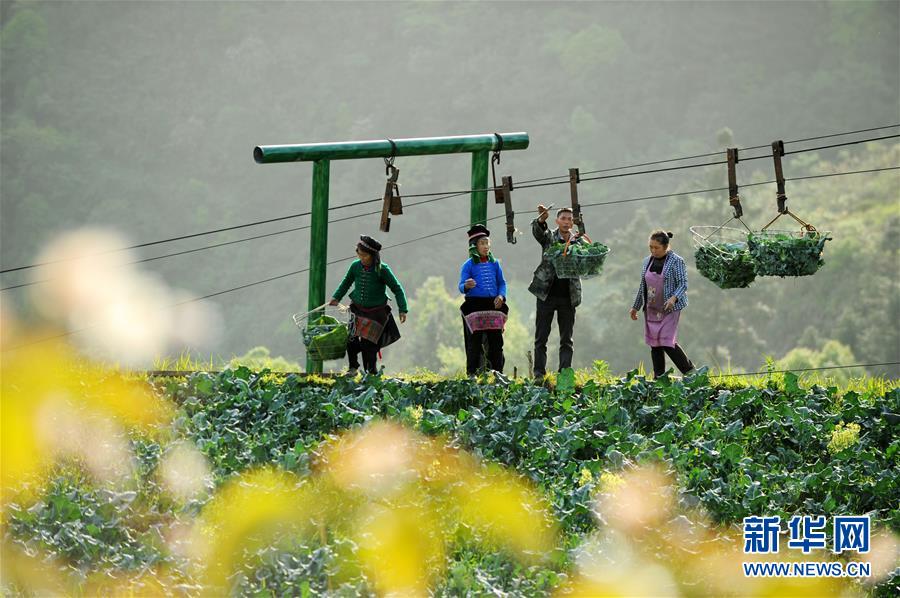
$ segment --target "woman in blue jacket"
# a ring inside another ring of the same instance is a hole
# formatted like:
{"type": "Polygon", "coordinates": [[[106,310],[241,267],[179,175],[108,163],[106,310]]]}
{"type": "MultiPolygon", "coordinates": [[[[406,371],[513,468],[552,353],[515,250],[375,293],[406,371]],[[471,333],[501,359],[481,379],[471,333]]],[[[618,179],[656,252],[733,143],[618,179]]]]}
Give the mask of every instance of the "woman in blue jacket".
{"type": "Polygon", "coordinates": [[[508,312],[506,301],[506,283],[500,264],[489,251],[491,246],[488,229],[482,225],[475,225],[468,231],[469,257],[462,266],[458,288],[465,296],[465,300],[460,309],[464,319],[464,337],[467,360],[467,374],[474,375],[481,366],[484,342],[487,341],[487,360],[491,369],[502,373],[505,361],[503,353],[503,330],[508,312]]]}
{"type": "Polygon", "coordinates": [[[643,262],[641,280],[630,314],[631,320],[637,320],[637,311],[643,307],[645,319],[645,341],[651,348],[651,355],[655,377],[661,376],[665,371],[665,355],[667,355],[683,374],[694,369],[694,365],[677,342],[677,331],[681,310],[688,306],[687,293],[687,273],[684,260],[669,248],[669,241],[674,235],[670,232],[657,230],[650,234],[649,244],[650,254],[643,262]]]}

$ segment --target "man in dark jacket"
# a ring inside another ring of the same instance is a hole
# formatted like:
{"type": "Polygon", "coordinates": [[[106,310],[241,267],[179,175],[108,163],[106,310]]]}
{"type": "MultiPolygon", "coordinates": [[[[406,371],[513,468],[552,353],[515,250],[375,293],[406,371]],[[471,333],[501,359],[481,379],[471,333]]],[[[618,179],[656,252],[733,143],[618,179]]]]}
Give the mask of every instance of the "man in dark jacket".
{"type": "MultiPolygon", "coordinates": [[[[581,282],[579,278],[563,279],[557,278],[555,270],[550,260],[542,254],[542,260],[535,271],[529,290],[537,299],[534,353],[534,377],[539,380],[546,374],[547,344],[554,314],[556,314],[560,337],[559,360],[559,370],[571,366],[574,349],[573,338],[576,308],[581,302],[581,282]]],[[[572,229],[574,225],[572,208],[565,207],[557,210],[556,221],[557,228],[551,231],[547,225],[548,211],[543,205],[538,205],[539,216],[532,222],[532,234],[545,252],[552,244],[569,242],[575,244],[585,242],[572,229]]]]}

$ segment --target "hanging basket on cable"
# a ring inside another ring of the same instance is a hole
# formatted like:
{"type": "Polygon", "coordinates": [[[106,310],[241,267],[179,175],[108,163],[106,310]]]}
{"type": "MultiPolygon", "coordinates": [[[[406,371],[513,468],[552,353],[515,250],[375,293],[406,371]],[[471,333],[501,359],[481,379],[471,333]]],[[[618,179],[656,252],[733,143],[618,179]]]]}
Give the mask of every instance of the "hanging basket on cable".
{"type": "Polygon", "coordinates": [[[699,273],[722,289],[747,288],[756,279],[755,263],[748,246],[747,231],[723,226],[694,226],[690,228],[694,242],[696,267],[699,273]]]}
{"type": "Polygon", "coordinates": [[[590,278],[600,275],[610,248],[601,243],[592,242],[587,235],[582,235],[588,243],[569,244],[571,240],[565,243],[557,243],[550,246],[544,254],[554,267],[557,277],[562,279],[581,278],[590,278]]]}
{"type": "Polygon", "coordinates": [[[728,148],[727,153],[729,192],[729,204],[733,210],[733,217],[720,226],[694,226],[690,228],[695,248],[695,261],[699,273],[722,289],[747,288],[756,279],[755,265],[748,246],[747,234],[750,230],[741,218],[743,214],[737,183],[736,167],[739,157],[737,148],[728,148]],[[740,222],[744,229],[726,227],[733,220],[740,222]]]}
{"type": "Polygon", "coordinates": [[[323,361],[344,358],[349,336],[348,324],[343,320],[343,314],[346,309],[334,308],[334,315],[330,315],[323,310],[330,309],[323,306],[309,312],[293,314],[292,318],[296,326],[301,329],[302,340],[307,350],[307,355],[314,360],[323,361]]]}
{"type": "Polygon", "coordinates": [[[828,234],[820,232],[810,225],[805,225],[809,227],[798,231],[764,229],[758,232],[750,233],[748,237],[748,247],[754,261],[756,274],[760,276],[798,277],[815,274],[824,263],[822,256],[825,242],[831,239],[828,234]]]}
{"type": "Polygon", "coordinates": [[[783,141],[772,142],[772,152],[776,176],[777,188],[776,197],[778,214],[758,232],[751,233],[748,238],[749,250],[755,262],[756,274],[762,276],[805,276],[814,274],[824,263],[822,256],[825,242],[830,239],[827,233],[822,233],[789,210],[786,204],[785,181],[782,168],[781,159],[785,154],[783,141]],[[801,230],[771,230],[770,228],[782,215],[788,215],[801,225],[801,230]]]}

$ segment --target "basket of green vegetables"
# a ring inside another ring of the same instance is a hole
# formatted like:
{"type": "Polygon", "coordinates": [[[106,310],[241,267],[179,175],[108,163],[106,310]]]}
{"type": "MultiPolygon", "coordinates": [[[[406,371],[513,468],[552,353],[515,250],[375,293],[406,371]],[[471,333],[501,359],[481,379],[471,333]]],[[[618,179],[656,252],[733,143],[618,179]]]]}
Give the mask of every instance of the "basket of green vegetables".
{"type": "Polygon", "coordinates": [[[562,279],[581,278],[590,278],[600,275],[610,248],[599,242],[591,242],[587,236],[583,235],[587,243],[556,243],[547,248],[545,255],[550,261],[554,267],[557,277],[562,279]]]}
{"type": "Polygon", "coordinates": [[[750,233],[748,237],[748,247],[754,261],[756,274],[760,276],[798,277],[815,274],[824,263],[822,256],[825,242],[831,239],[827,234],[810,227],[801,231],[767,230],[750,233]]]}
{"type": "Polygon", "coordinates": [[[696,267],[699,273],[722,289],[747,288],[756,278],[755,262],[748,247],[747,232],[739,229],[715,226],[695,226],[690,228],[694,242],[696,267]]]}
{"type": "Polygon", "coordinates": [[[301,331],[302,339],[307,351],[307,355],[315,360],[322,361],[344,358],[346,351],[349,333],[348,324],[337,317],[324,313],[318,313],[324,308],[320,307],[310,312],[296,314],[292,316],[294,322],[301,331]]]}

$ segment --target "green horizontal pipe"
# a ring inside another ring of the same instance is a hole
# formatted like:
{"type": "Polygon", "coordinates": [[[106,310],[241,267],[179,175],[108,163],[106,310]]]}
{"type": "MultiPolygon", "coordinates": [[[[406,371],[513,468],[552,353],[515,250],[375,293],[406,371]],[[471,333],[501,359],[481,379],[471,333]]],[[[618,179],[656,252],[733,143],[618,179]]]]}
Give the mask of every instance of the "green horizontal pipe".
{"type": "MultiPolygon", "coordinates": [[[[258,146],[254,148],[254,158],[257,163],[264,164],[302,161],[333,160],[367,158],[390,158],[392,150],[391,144],[387,139],[379,140],[326,143],[258,146]]],[[[497,137],[493,134],[401,139],[393,139],[396,146],[396,156],[432,155],[500,150],[497,137]]],[[[527,148],[529,144],[528,134],[524,132],[500,133],[503,140],[503,150],[522,150],[527,148]]]]}

